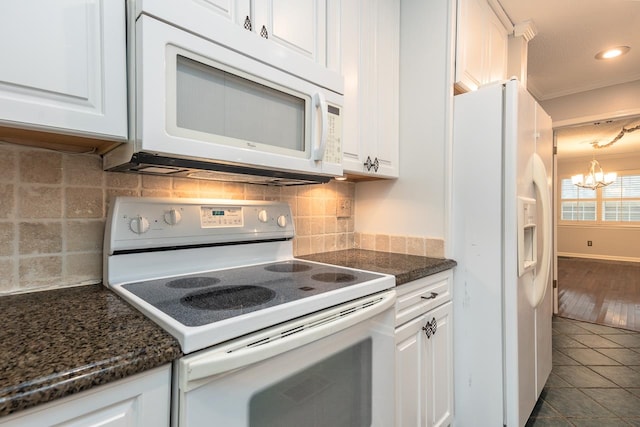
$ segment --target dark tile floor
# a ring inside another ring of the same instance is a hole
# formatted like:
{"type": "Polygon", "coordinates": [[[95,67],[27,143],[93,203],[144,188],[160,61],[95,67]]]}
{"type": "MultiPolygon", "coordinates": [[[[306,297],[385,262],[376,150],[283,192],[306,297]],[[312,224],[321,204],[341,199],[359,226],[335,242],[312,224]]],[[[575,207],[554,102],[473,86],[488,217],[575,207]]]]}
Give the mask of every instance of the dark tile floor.
{"type": "Polygon", "coordinates": [[[553,368],[548,381],[526,426],[577,426],[581,427],[640,426],[640,333],[632,331],[562,318],[553,317],[553,368]]]}

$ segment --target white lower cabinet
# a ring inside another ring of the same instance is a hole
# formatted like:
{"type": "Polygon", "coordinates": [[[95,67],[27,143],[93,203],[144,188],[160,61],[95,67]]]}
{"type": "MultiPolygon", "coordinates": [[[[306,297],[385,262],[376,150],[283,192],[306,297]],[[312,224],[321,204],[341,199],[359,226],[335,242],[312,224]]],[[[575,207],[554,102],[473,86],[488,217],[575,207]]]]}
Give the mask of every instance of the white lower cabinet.
{"type": "Polygon", "coordinates": [[[171,366],[170,364],[112,383],[96,387],[84,392],[47,403],[0,419],[0,427],[39,427],[43,426],[88,427],[143,427],[152,426],[156,427],[169,426],[170,420],[170,399],[171,366]]]}
{"type": "Polygon", "coordinates": [[[398,296],[396,308],[396,427],[449,426],[453,419],[452,333],[451,271],[447,271],[397,287],[398,296]]]}

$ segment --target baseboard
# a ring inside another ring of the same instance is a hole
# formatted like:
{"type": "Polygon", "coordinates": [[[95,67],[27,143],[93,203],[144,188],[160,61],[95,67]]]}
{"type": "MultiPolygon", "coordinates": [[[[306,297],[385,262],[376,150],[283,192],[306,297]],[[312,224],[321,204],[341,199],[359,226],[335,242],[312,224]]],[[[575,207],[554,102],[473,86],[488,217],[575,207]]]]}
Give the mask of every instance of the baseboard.
{"type": "Polygon", "coordinates": [[[593,259],[615,261],[632,262],[636,262],[640,263],[640,258],[634,257],[627,257],[611,256],[595,254],[571,253],[562,252],[558,252],[557,255],[559,257],[565,257],[578,258],[593,259]]]}

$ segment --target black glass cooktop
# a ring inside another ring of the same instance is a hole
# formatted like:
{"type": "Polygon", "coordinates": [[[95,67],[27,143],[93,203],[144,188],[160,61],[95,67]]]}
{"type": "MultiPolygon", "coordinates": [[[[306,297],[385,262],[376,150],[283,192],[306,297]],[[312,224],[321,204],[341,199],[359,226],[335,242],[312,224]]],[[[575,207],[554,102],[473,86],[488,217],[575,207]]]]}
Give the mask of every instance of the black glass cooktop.
{"type": "Polygon", "coordinates": [[[177,277],[140,282],[123,285],[124,289],[132,293],[186,326],[199,326],[327,292],[335,291],[339,289],[383,277],[378,274],[353,270],[329,265],[318,264],[295,260],[242,267],[177,277]]]}

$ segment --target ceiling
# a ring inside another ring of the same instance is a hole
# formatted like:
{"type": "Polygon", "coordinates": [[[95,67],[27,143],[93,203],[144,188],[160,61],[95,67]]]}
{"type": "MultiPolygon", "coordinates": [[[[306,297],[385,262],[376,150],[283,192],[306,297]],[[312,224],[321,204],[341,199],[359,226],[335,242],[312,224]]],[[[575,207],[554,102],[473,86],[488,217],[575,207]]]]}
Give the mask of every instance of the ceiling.
{"type": "MultiPolygon", "coordinates": [[[[498,0],[513,24],[532,19],[538,34],[529,42],[527,88],[540,101],[623,83],[640,80],[640,0],[498,0]],[[624,56],[610,60],[595,60],[594,55],[603,49],[615,46],[630,46],[631,50],[624,56]]],[[[592,141],[597,140],[601,145],[609,142],[625,127],[640,124],[640,119],[621,119],[608,123],[603,119],[597,124],[592,123],[557,131],[558,155],[575,157],[593,154],[592,141]]],[[[598,150],[607,155],[640,152],[640,129],[624,136],[609,148],[598,150]]]]}

